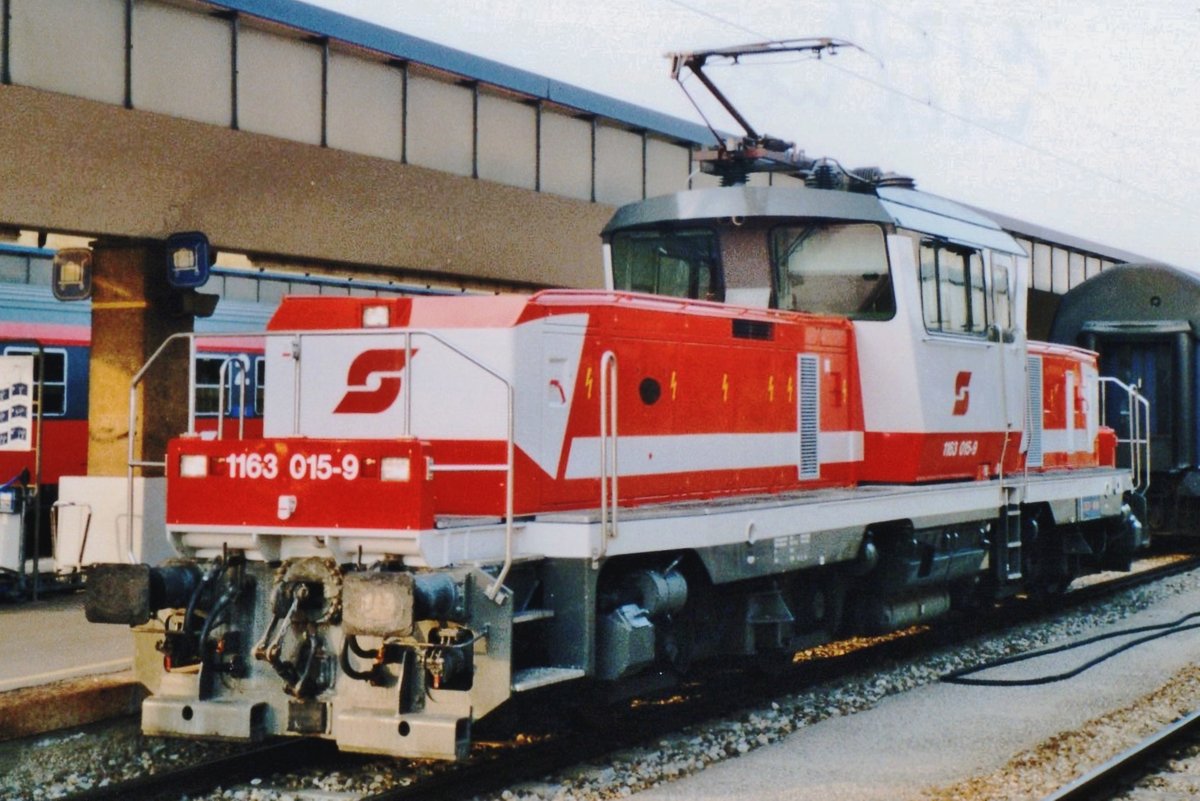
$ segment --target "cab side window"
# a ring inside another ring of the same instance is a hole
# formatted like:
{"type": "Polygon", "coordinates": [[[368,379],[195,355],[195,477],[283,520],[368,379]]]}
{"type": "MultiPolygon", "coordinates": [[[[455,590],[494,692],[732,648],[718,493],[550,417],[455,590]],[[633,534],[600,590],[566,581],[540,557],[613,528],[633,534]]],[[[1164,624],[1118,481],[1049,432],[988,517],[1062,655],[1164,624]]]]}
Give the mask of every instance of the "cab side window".
{"type": "Polygon", "coordinates": [[[938,242],[926,241],[921,244],[920,282],[924,321],[927,331],[951,334],[985,336],[988,330],[987,297],[982,254],[974,249],[938,242]]]}
{"type": "Polygon", "coordinates": [[[991,258],[992,308],[991,320],[1004,331],[1011,331],[1015,326],[1011,283],[1015,274],[1014,260],[1011,255],[992,251],[991,258]]]}

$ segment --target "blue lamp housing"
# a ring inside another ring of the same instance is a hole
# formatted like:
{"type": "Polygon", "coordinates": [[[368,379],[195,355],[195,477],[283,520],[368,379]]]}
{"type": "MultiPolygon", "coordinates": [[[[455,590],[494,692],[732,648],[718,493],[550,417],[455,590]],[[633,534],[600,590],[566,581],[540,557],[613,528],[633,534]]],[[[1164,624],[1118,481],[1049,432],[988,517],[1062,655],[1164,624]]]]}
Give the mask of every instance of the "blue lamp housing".
{"type": "Polygon", "coordinates": [[[167,278],[170,285],[176,288],[196,288],[206,283],[212,262],[210,258],[211,252],[209,242],[205,234],[201,232],[182,232],[170,235],[166,241],[167,278]]]}

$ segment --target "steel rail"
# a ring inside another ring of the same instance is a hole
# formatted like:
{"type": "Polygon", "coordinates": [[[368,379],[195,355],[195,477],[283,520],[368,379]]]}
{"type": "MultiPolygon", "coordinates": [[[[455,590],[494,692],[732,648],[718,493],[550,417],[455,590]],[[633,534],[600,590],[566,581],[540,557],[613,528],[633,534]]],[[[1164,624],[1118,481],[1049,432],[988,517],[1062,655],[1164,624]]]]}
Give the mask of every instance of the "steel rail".
{"type": "MultiPolygon", "coordinates": [[[[1013,604],[989,615],[973,616],[961,625],[948,624],[940,634],[928,631],[911,636],[885,639],[857,650],[798,663],[767,681],[745,681],[745,670],[712,669],[688,684],[686,703],[663,705],[643,704],[638,711],[610,711],[613,725],[590,726],[585,730],[560,731],[529,745],[515,746],[459,764],[447,764],[416,781],[363,796],[359,801],[412,801],[416,799],[466,798],[549,775],[616,751],[639,746],[678,731],[771,700],[807,690],[823,682],[880,664],[916,657],[932,644],[943,647],[1068,610],[1128,589],[1196,568],[1200,557],[1193,557],[1069,592],[1049,609],[1037,604],[1013,604]]],[[[173,797],[221,786],[229,790],[254,778],[327,761],[344,771],[339,761],[354,756],[335,752],[333,742],[316,739],[289,739],[246,750],[230,758],[215,759],[185,768],[69,795],[66,801],[107,801],[111,799],[173,797]]],[[[664,690],[665,695],[679,695],[679,686],[664,690]]],[[[1065,797],[1060,801],[1078,801],[1082,796],[1065,797]]]]}
{"type": "Polygon", "coordinates": [[[1150,774],[1161,764],[1165,757],[1200,737],[1200,711],[1196,711],[1162,729],[1142,742],[1119,754],[1048,796],[1043,797],[1042,801],[1096,801],[1115,797],[1129,788],[1133,782],[1150,774]]]}
{"type": "Polygon", "coordinates": [[[332,743],[324,740],[305,738],[297,739],[273,740],[264,744],[252,746],[227,756],[214,758],[175,769],[149,774],[64,796],[62,801],[123,801],[130,799],[178,798],[210,792],[216,788],[240,784],[257,777],[339,757],[332,743]]]}
{"type": "MultiPolygon", "coordinates": [[[[933,645],[945,647],[949,639],[926,631],[911,636],[895,638],[884,637],[862,649],[800,663],[766,681],[745,682],[746,669],[714,671],[702,677],[699,685],[685,693],[689,700],[678,704],[644,706],[638,711],[612,713],[617,723],[557,734],[538,742],[508,750],[494,758],[476,759],[460,765],[445,765],[445,769],[411,783],[364,796],[360,801],[417,801],[421,799],[464,798],[481,795],[526,781],[537,780],[611,753],[644,745],[680,730],[777,698],[804,691],[829,680],[870,668],[874,665],[915,657],[933,645]]],[[[1060,612],[1139,585],[1166,578],[1200,565],[1199,557],[1157,567],[1067,593],[1056,606],[1048,609],[1033,604],[1005,609],[950,634],[949,644],[1022,624],[1043,615],[1060,612]]],[[[665,690],[667,695],[678,695],[678,687],[665,690]]]]}

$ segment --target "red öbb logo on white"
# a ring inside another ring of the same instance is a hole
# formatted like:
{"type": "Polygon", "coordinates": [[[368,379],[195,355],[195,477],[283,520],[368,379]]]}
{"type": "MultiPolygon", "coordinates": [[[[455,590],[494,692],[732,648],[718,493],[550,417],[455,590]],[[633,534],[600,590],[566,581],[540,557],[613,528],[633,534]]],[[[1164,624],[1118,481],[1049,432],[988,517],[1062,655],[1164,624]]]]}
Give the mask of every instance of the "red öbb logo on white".
{"type": "MultiPolygon", "coordinates": [[[[406,366],[406,353],[404,349],[371,349],[359,354],[350,365],[347,377],[348,390],[334,410],[334,414],[374,414],[384,412],[393,405],[398,398],[402,387],[401,374],[406,366]]],[[[410,352],[415,356],[417,348],[410,352]]]]}

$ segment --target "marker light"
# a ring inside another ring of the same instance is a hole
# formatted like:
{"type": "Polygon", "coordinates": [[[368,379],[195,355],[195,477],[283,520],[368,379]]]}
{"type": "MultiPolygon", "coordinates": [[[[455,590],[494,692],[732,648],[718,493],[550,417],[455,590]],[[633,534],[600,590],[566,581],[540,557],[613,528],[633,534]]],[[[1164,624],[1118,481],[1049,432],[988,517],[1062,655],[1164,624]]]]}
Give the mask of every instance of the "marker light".
{"type": "Polygon", "coordinates": [[[411,463],[409,457],[383,457],[380,463],[380,474],[381,480],[390,481],[409,481],[411,477],[411,463]]]}
{"type": "Polygon", "coordinates": [[[363,307],[362,314],[362,326],[365,328],[387,328],[390,324],[390,308],[386,305],[369,305],[363,307]]]}
{"type": "Polygon", "coordinates": [[[207,477],[209,464],[207,456],[202,454],[181,454],[179,462],[179,472],[181,477],[187,477],[191,478],[200,477],[207,477]]]}

